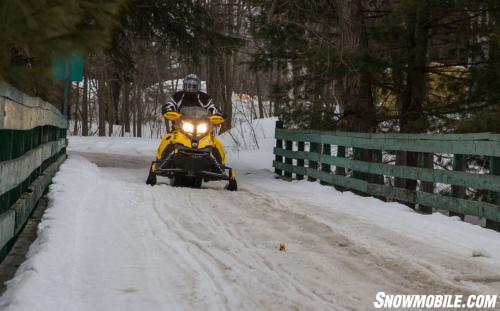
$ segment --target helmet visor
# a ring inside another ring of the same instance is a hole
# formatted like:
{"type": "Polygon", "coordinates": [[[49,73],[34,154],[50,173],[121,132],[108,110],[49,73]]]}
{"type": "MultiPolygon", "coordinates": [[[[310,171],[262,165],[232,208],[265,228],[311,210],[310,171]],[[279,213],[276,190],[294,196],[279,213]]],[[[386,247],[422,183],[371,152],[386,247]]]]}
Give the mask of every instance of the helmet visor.
{"type": "Polygon", "coordinates": [[[185,91],[190,92],[197,92],[199,87],[198,81],[197,81],[193,79],[189,79],[185,81],[183,86],[185,91]]]}

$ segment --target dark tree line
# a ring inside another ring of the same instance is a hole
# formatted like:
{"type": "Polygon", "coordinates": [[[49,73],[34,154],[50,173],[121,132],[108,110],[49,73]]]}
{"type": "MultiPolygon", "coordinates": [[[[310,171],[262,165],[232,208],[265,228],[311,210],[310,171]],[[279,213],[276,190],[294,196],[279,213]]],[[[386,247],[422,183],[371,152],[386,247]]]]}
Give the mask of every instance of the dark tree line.
{"type": "Polygon", "coordinates": [[[142,137],[144,123],[162,123],[158,107],[175,87],[177,79],[190,72],[197,72],[207,83],[207,88],[231,120],[233,94],[248,94],[256,97],[258,117],[277,115],[290,126],[331,130],[361,131],[444,132],[500,131],[498,120],[500,116],[499,17],[499,0],[474,1],[470,0],[421,1],[415,0],[325,0],[300,1],[280,0],[210,0],[206,1],[140,0],[78,0],[42,2],[21,0],[0,2],[1,26],[0,77],[27,92],[61,105],[62,85],[49,79],[50,61],[54,53],[83,50],[86,58],[85,80],[73,88],[72,116],[77,122],[74,130],[84,135],[112,133],[115,125],[121,125],[122,132],[142,137]]]}
{"type": "Polygon", "coordinates": [[[367,132],[380,131],[421,132],[432,131],[500,131],[498,123],[500,90],[498,86],[499,64],[499,1],[425,1],[410,0],[396,1],[382,0],[376,1],[354,0],[331,1],[321,0],[302,2],[279,0],[267,1],[253,0],[257,14],[253,16],[253,36],[263,43],[254,59],[256,66],[268,67],[274,63],[288,78],[276,87],[276,94],[284,108],[280,114],[289,123],[297,126],[367,132]]]}

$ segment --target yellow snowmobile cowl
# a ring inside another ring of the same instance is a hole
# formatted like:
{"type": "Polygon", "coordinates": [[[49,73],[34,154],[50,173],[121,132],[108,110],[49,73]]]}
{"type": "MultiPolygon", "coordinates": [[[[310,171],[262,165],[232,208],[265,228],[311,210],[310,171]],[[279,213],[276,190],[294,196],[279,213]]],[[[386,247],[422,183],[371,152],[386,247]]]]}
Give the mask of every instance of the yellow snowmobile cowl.
{"type": "Polygon", "coordinates": [[[210,135],[208,135],[204,137],[198,142],[198,149],[203,149],[209,147],[214,146],[214,144],[213,137],[210,135]]]}
{"type": "Polygon", "coordinates": [[[168,134],[163,135],[162,139],[156,153],[156,156],[157,160],[160,160],[163,153],[163,152],[166,148],[171,142],[173,134],[170,133],[168,134]]]}
{"type": "Polygon", "coordinates": [[[224,165],[226,164],[226,160],[225,153],[223,148],[222,143],[217,137],[213,137],[213,140],[216,148],[219,152],[221,157],[222,164],[224,165]]]}
{"type": "Polygon", "coordinates": [[[222,143],[215,137],[211,135],[210,135],[203,137],[199,142],[198,149],[203,149],[209,147],[214,147],[218,150],[220,155],[221,155],[221,159],[222,163],[220,164],[225,164],[226,158],[225,160],[225,155],[224,150],[222,146],[222,143]]]}
{"type": "Polygon", "coordinates": [[[217,125],[215,126],[220,125],[223,123],[224,123],[224,118],[222,116],[214,115],[209,117],[208,118],[212,124],[217,125]]]}
{"type": "Polygon", "coordinates": [[[191,148],[191,139],[185,135],[180,131],[175,131],[172,133],[164,135],[161,142],[156,155],[157,159],[160,160],[166,148],[171,144],[179,144],[184,146],[188,148],[191,148]]]}
{"type": "Polygon", "coordinates": [[[180,113],[171,111],[170,112],[166,112],[164,115],[165,118],[170,121],[173,121],[178,119],[181,118],[182,115],[180,113]]]}
{"type": "Polygon", "coordinates": [[[172,143],[176,144],[180,144],[184,146],[184,147],[191,148],[191,139],[180,131],[175,131],[173,136],[172,143]]]}

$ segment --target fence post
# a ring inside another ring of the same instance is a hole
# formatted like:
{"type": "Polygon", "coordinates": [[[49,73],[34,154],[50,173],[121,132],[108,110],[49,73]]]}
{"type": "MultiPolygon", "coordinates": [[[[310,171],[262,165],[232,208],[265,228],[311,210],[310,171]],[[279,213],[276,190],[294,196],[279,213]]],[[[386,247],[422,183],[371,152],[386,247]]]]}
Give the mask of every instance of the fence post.
{"type": "MultiPolygon", "coordinates": [[[[320,144],[318,143],[310,142],[310,152],[320,153],[320,144]]],[[[318,162],[314,161],[309,161],[308,164],[309,169],[317,170],[318,168],[318,162]]],[[[308,181],[316,181],[316,178],[308,176],[308,181]]]]}
{"type": "MultiPolygon", "coordinates": [[[[276,148],[281,149],[283,148],[283,142],[281,139],[277,139],[276,142],[276,148]]],[[[285,126],[283,126],[283,121],[279,120],[277,120],[276,123],[276,129],[281,129],[285,126]]],[[[278,155],[275,155],[275,161],[279,163],[282,163],[283,159],[282,156],[278,155]]],[[[282,170],[278,169],[275,169],[275,173],[280,176],[282,176],[282,170]]]]}
{"type": "MultiPolygon", "coordinates": [[[[299,153],[301,151],[303,152],[305,148],[305,143],[301,141],[299,141],[298,144],[298,149],[299,153]]],[[[304,167],[304,159],[297,159],[297,166],[300,167],[304,167]]],[[[304,178],[304,176],[302,175],[296,174],[296,179],[301,180],[305,179],[304,178]]]]}
{"type": "MultiPolygon", "coordinates": [[[[337,146],[337,154],[336,156],[340,158],[345,158],[346,152],[346,147],[344,146],[337,146]]],[[[346,172],[344,167],[341,167],[337,166],[335,172],[336,175],[345,176],[346,172]]]]}
{"type": "MultiPolygon", "coordinates": [[[[421,153],[421,161],[420,166],[424,168],[434,169],[433,168],[433,160],[434,154],[432,153],[421,153]]],[[[434,192],[434,183],[431,182],[421,181],[420,187],[423,192],[432,193],[434,192]]],[[[432,214],[432,207],[426,206],[424,206],[419,204],[419,210],[421,213],[428,214],[432,214]]]]}
{"type": "MultiPolygon", "coordinates": [[[[453,170],[456,171],[464,171],[466,162],[465,161],[465,156],[460,154],[454,154],[453,161],[453,170]]],[[[452,185],[452,196],[459,198],[465,198],[465,188],[464,186],[460,186],[452,185]]],[[[450,211],[448,216],[458,216],[463,221],[465,217],[465,215],[461,213],[458,213],[450,211]]]]}
{"type": "MultiPolygon", "coordinates": [[[[0,132],[0,162],[5,161],[11,160],[13,157],[13,130],[2,129],[0,132]]],[[[10,207],[10,192],[6,192],[8,193],[0,194],[0,213],[4,211],[10,207]]],[[[6,176],[2,176],[1,178],[6,178],[6,176]]]]}
{"type": "MultiPolygon", "coordinates": [[[[372,162],[375,163],[382,163],[382,150],[372,150],[372,162]]],[[[379,184],[384,184],[384,177],[383,175],[375,174],[371,174],[370,178],[370,182],[372,183],[379,184]]]]}
{"type": "MultiPolygon", "coordinates": [[[[285,141],[285,149],[291,151],[293,150],[293,141],[287,141],[289,140],[285,141]]],[[[285,157],[285,164],[293,165],[293,160],[294,159],[285,157]]],[[[290,171],[285,171],[284,174],[285,177],[292,178],[292,172],[290,171]]]]}
{"type": "MultiPolygon", "coordinates": [[[[407,159],[407,155],[406,151],[396,151],[396,154],[395,165],[402,166],[406,166],[407,159]]],[[[406,179],[398,177],[395,177],[394,180],[394,186],[400,188],[406,188],[406,179]]]]}
{"type": "MultiPolygon", "coordinates": [[[[500,177],[500,157],[491,157],[490,162],[490,174],[495,175],[499,175],[500,177]]],[[[491,203],[495,204],[500,205],[500,192],[490,191],[488,193],[488,201],[491,203]]],[[[493,229],[499,231],[500,231],[500,222],[486,219],[486,228],[493,229]]]]}
{"type": "MultiPolygon", "coordinates": [[[[329,158],[331,155],[331,144],[323,144],[322,147],[322,153],[323,155],[327,155],[329,158]]],[[[321,163],[321,170],[322,172],[331,173],[331,164],[321,163]]],[[[320,181],[320,184],[325,185],[329,184],[329,183],[322,181],[320,181]]]]}
{"type": "MultiPolygon", "coordinates": [[[[341,158],[345,158],[346,152],[346,147],[344,146],[337,145],[337,150],[336,157],[341,158]]],[[[346,175],[345,168],[343,167],[336,166],[335,169],[335,175],[344,176],[346,175]]],[[[335,189],[339,191],[343,191],[346,189],[343,187],[339,186],[335,186],[335,189]]]]}
{"type": "MultiPolygon", "coordinates": [[[[357,148],[353,147],[353,160],[363,161],[363,154],[364,150],[360,148],[357,148]]],[[[361,172],[353,170],[352,173],[352,178],[359,179],[363,179],[363,175],[361,172]]]]}

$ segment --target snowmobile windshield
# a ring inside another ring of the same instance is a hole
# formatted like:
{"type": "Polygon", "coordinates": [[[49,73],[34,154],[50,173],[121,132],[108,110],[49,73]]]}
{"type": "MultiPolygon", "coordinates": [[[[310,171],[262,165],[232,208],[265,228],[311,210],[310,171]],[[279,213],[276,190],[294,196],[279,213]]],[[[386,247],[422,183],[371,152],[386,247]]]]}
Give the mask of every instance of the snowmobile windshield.
{"type": "Polygon", "coordinates": [[[208,117],[208,113],[206,109],[203,108],[198,106],[193,106],[195,107],[185,107],[181,108],[180,112],[182,115],[184,120],[185,119],[192,120],[196,120],[203,119],[208,117]]]}

